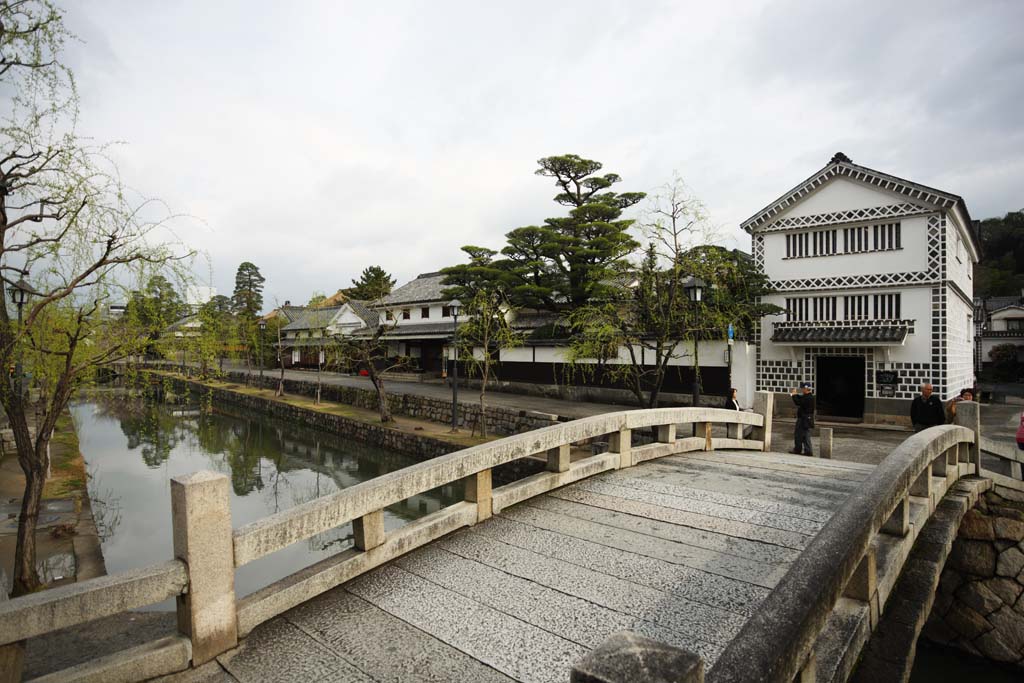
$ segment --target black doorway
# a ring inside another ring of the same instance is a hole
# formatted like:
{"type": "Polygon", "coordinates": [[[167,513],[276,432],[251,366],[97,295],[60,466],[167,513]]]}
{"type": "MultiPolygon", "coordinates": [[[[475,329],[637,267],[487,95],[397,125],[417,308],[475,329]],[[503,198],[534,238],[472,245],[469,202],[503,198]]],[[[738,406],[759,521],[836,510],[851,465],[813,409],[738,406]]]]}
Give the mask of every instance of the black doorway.
{"type": "Polygon", "coordinates": [[[820,356],[816,358],[817,398],[817,411],[821,416],[861,420],[864,413],[865,381],[865,360],[861,357],[846,357],[820,356]]]}

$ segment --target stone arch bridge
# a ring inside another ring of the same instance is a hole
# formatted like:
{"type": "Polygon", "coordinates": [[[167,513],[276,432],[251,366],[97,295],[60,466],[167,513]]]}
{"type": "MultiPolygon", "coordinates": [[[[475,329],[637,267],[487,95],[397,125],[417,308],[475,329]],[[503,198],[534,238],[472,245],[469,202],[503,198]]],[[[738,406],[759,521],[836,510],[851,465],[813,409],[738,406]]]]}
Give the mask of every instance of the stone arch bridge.
{"type": "Polygon", "coordinates": [[[175,557],[163,563],[0,603],[0,663],[6,663],[7,680],[18,680],[19,642],[60,628],[177,597],[178,634],[45,677],[63,681],[132,681],[173,674],[181,681],[609,681],[828,681],[905,679],[938,579],[964,514],[992,485],[1021,488],[1017,452],[1001,452],[1012,464],[1010,477],[982,471],[978,405],[960,404],[957,425],[938,426],[907,438],[878,467],[771,453],[772,396],[760,393],[752,413],[703,408],[669,408],[618,412],[562,423],[445,455],[323,497],[239,528],[232,528],[225,476],[203,471],[171,482],[175,557]],[[351,522],[356,545],[239,600],[234,591],[234,569],[305,539],[351,522]],[[395,530],[384,530],[383,508],[459,479],[465,482],[465,499],[395,530]],[[492,469],[525,456],[545,459],[546,472],[492,488],[492,469]],[[594,455],[573,446],[606,439],[608,450],[594,455]]]}

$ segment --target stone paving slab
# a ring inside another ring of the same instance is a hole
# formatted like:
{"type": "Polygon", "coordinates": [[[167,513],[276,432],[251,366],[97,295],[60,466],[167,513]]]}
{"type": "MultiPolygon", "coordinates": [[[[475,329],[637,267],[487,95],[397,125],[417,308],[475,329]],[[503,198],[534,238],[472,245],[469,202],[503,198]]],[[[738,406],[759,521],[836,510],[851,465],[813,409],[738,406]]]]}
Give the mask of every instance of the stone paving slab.
{"type": "Polygon", "coordinates": [[[255,629],[239,647],[217,658],[218,662],[241,683],[297,683],[306,681],[320,683],[372,683],[373,679],[359,670],[340,656],[315,640],[285,619],[275,619],[255,629]]]}
{"type": "Polygon", "coordinates": [[[704,550],[742,558],[758,563],[787,566],[798,557],[800,551],[767,543],[760,540],[750,540],[686,526],[682,526],[645,517],[588,505],[548,495],[526,501],[518,507],[536,508],[576,519],[580,519],[616,528],[687,545],[704,550]]]}
{"type": "Polygon", "coordinates": [[[610,510],[641,516],[683,526],[687,526],[750,540],[760,540],[770,544],[799,550],[805,548],[810,539],[808,535],[764,527],[754,524],[721,518],[709,515],[653,504],[638,500],[598,493],[573,486],[551,492],[550,496],[610,510]]]}
{"type": "Polygon", "coordinates": [[[284,617],[298,628],[343,657],[376,681],[400,683],[408,681],[446,683],[450,681],[477,681],[481,683],[509,683],[511,679],[485,664],[351,593],[342,587],[329,592],[288,612],[284,617]]]}
{"type": "Polygon", "coordinates": [[[503,512],[502,517],[535,527],[579,538],[610,547],[723,576],[770,588],[774,586],[786,570],[782,565],[771,565],[679,542],[565,515],[557,514],[541,508],[524,505],[519,505],[503,512]]]}
{"type": "Polygon", "coordinates": [[[769,592],[768,588],[639,554],[552,532],[504,518],[496,518],[478,531],[483,534],[505,543],[578,566],[591,569],[621,579],[683,596],[693,601],[749,616],[769,592]]]}
{"type": "Polygon", "coordinates": [[[437,548],[427,548],[396,561],[401,568],[486,605],[592,649],[614,633],[621,630],[638,631],[664,642],[691,649],[706,657],[715,657],[720,651],[721,645],[704,642],[649,621],[630,616],[515,576],[437,548]]]}
{"type": "Polygon", "coordinates": [[[827,515],[835,511],[842,496],[855,487],[844,487],[841,496],[830,496],[820,488],[785,482],[751,479],[746,470],[730,465],[712,468],[703,463],[688,463],[682,460],[669,462],[654,461],[642,468],[634,475],[626,470],[623,474],[651,479],[663,474],[678,476],[690,486],[709,493],[719,493],[741,497],[752,497],[764,501],[780,502],[817,510],[827,515]]]}
{"type": "Polygon", "coordinates": [[[668,628],[692,635],[696,638],[710,642],[725,643],[735,635],[746,619],[742,615],[689,600],[680,596],[547,557],[490,539],[480,534],[460,532],[438,542],[439,546],[463,557],[477,561],[510,574],[548,586],[560,591],[621,612],[652,621],[668,628]]]}
{"type": "Polygon", "coordinates": [[[401,619],[519,681],[564,683],[572,664],[588,652],[588,648],[551,633],[441,587],[393,565],[388,565],[352,581],[347,586],[349,591],[401,619]]]}
{"type": "Polygon", "coordinates": [[[693,487],[686,479],[678,474],[661,471],[649,471],[639,468],[621,471],[615,482],[620,485],[636,487],[642,490],[680,496],[700,501],[726,506],[824,523],[832,516],[832,512],[815,507],[763,499],[757,496],[747,495],[735,495],[693,487]]]}
{"type": "Polygon", "coordinates": [[[812,480],[812,478],[825,479],[836,481],[859,482],[864,480],[869,472],[853,469],[854,463],[843,463],[839,466],[823,466],[816,464],[822,462],[833,462],[808,458],[801,458],[806,462],[794,462],[789,460],[771,459],[765,456],[747,455],[739,453],[709,452],[688,453],[686,458],[698,461],[733,464],[758,469],[764,469],[796,475],[812,480]]]}
{"type": "Polygon", "coordinates": [[[719,519],[735,521],[813,537],[820,529],[823,523],[810,520],[795,518],[697,499],[686,496],[681,491],[667,492],[654,490],[661,487],[645,487],[641,485],[629,485],[617,479],[611,480],[596,477],[579,482],[573,487],[586,491],[648,503],[682,511],[712,516],[719,519]]]}
{"type": "Polygon", "coordinates": [[[841,496],[847,495],[856,490],[860,482],[844,480],[820,476],[810,477],[799,473],[774,469],[748,467],[742,464],[732,463],[721,463],[707,460],[689,459],[658,463],[667,466],[676,467],[713,476],[738,476],[749,480],[811,494],[833,492],[841,496]]]}

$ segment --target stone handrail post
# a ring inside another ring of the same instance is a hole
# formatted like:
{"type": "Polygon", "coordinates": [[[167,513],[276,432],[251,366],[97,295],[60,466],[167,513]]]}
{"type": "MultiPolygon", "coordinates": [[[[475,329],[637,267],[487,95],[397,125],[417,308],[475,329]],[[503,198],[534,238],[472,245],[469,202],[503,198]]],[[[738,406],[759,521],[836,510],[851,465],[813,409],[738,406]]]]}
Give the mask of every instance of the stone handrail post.
{"type": "Polygon", "coordinates": [[[753,411],[763,417],[763,425],[760,427],[755,427],[751,434],[751,439],[763,442],[763,451],[768,453],[771,449],[772,429],[772,425],[774,402],[774,393],[763,391],[757,391],[754,395],[754,399],[752,405],[753,411]]]}
{"type": "MultiPolygon", "coordinates": [[[[24,641],[22,641],[0,646],[0,683],[21,683],[25,649],[24,641]]],[[[4,571],[0,568],[0,603],[6,602],[9,598],[7,591],[7,580],[4,571]]]]}
{"type": "Polygon", "coordinates": [[[631,450],[632,429],[621,429],[609,435],[609,441],[608,452],[613,453],[618,453],[620,457],[620,467],[625,468],[633,465],[631,450]]]}
{"type": "Polygon", "coordinates": [[[833,428],[829,428],[823,427],[819,429],[819,457],[823,459],[832,459],[833,451],[833,428]]]}
{"type": "Polygon", "coordinates": [[[570,676],[570,683],[633,683],[641,680],[650,683],[704,683],[704,663],[699,655],[628,631],[622,631],[613,634],[573,666],[570,676]]]}
{"type": "Polygon", "coordinates": [[[970,453],[966,461],[974,465],[974,474],[980,474],[980,449],[981,439],[980,416],[980,405],[973,401],[962,401],[956,404],[956,414],[953,423],[970,429],[975,435],[974,443],[969,445],[961,444],[962,449],[965,445],[970,453]]]}
{"type": "Polygon", "coordinates": [[[491,517],[493,511],[492,500],[492,469],[487,469],[465,478],[465,501],[477,504],[477,522],[482,522],[491,517]]]}
{"type": "Polygon", "coordinates": [[[174,556],[187,564],[189,581],[188,592],[177,597],[177,613],[178,631],[191,639],[193,665],[198,666],[237,645],[237,626],[234,583],[233,537],[229,499],[229,480],[227,476],[209,471],[201,471],[171,479],[171,495],[174,556]]]}

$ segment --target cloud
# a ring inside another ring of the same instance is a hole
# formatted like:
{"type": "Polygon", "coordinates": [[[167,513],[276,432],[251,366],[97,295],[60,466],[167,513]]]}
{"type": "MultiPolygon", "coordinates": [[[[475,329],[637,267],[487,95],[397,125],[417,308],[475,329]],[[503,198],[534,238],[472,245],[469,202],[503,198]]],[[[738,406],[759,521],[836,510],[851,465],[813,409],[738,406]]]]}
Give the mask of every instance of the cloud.
{"type": "Polygon", "coordinates": [[[379,264],[403,280],[459,261],[464,243],[500,247],[504,232],[558,213],[550,180],[533,176],[536,158],[570,152],[601,160],[624,178],[622,190],[653,190],[678,171],[706,203],[730,246],[750,247],[737,224],[820,167],[840,149],[862,164],[964,195],[977,218],[1020,208],[1024,137],[1019,120],[1024,90],[1024,48],[1013,32],[1024,23],[1024,6],[1017,3],[867,3],[845,6],[807,1],[706,4],[661,2],[386,3],[99,3],[69,2],[68,21],[86,43],[70,50],[83,98],[82,131],[99,139],[126,140],[116,153],[124,176],[145,194],[162,196],[177,210],[203,218],[182,227],[183,237],[210,254],[216,288],[229,294],[238,262],[253,261],[267,277],[267,300],[305,301],[312,291],[342,288],[367,265],[379,264]]]}

